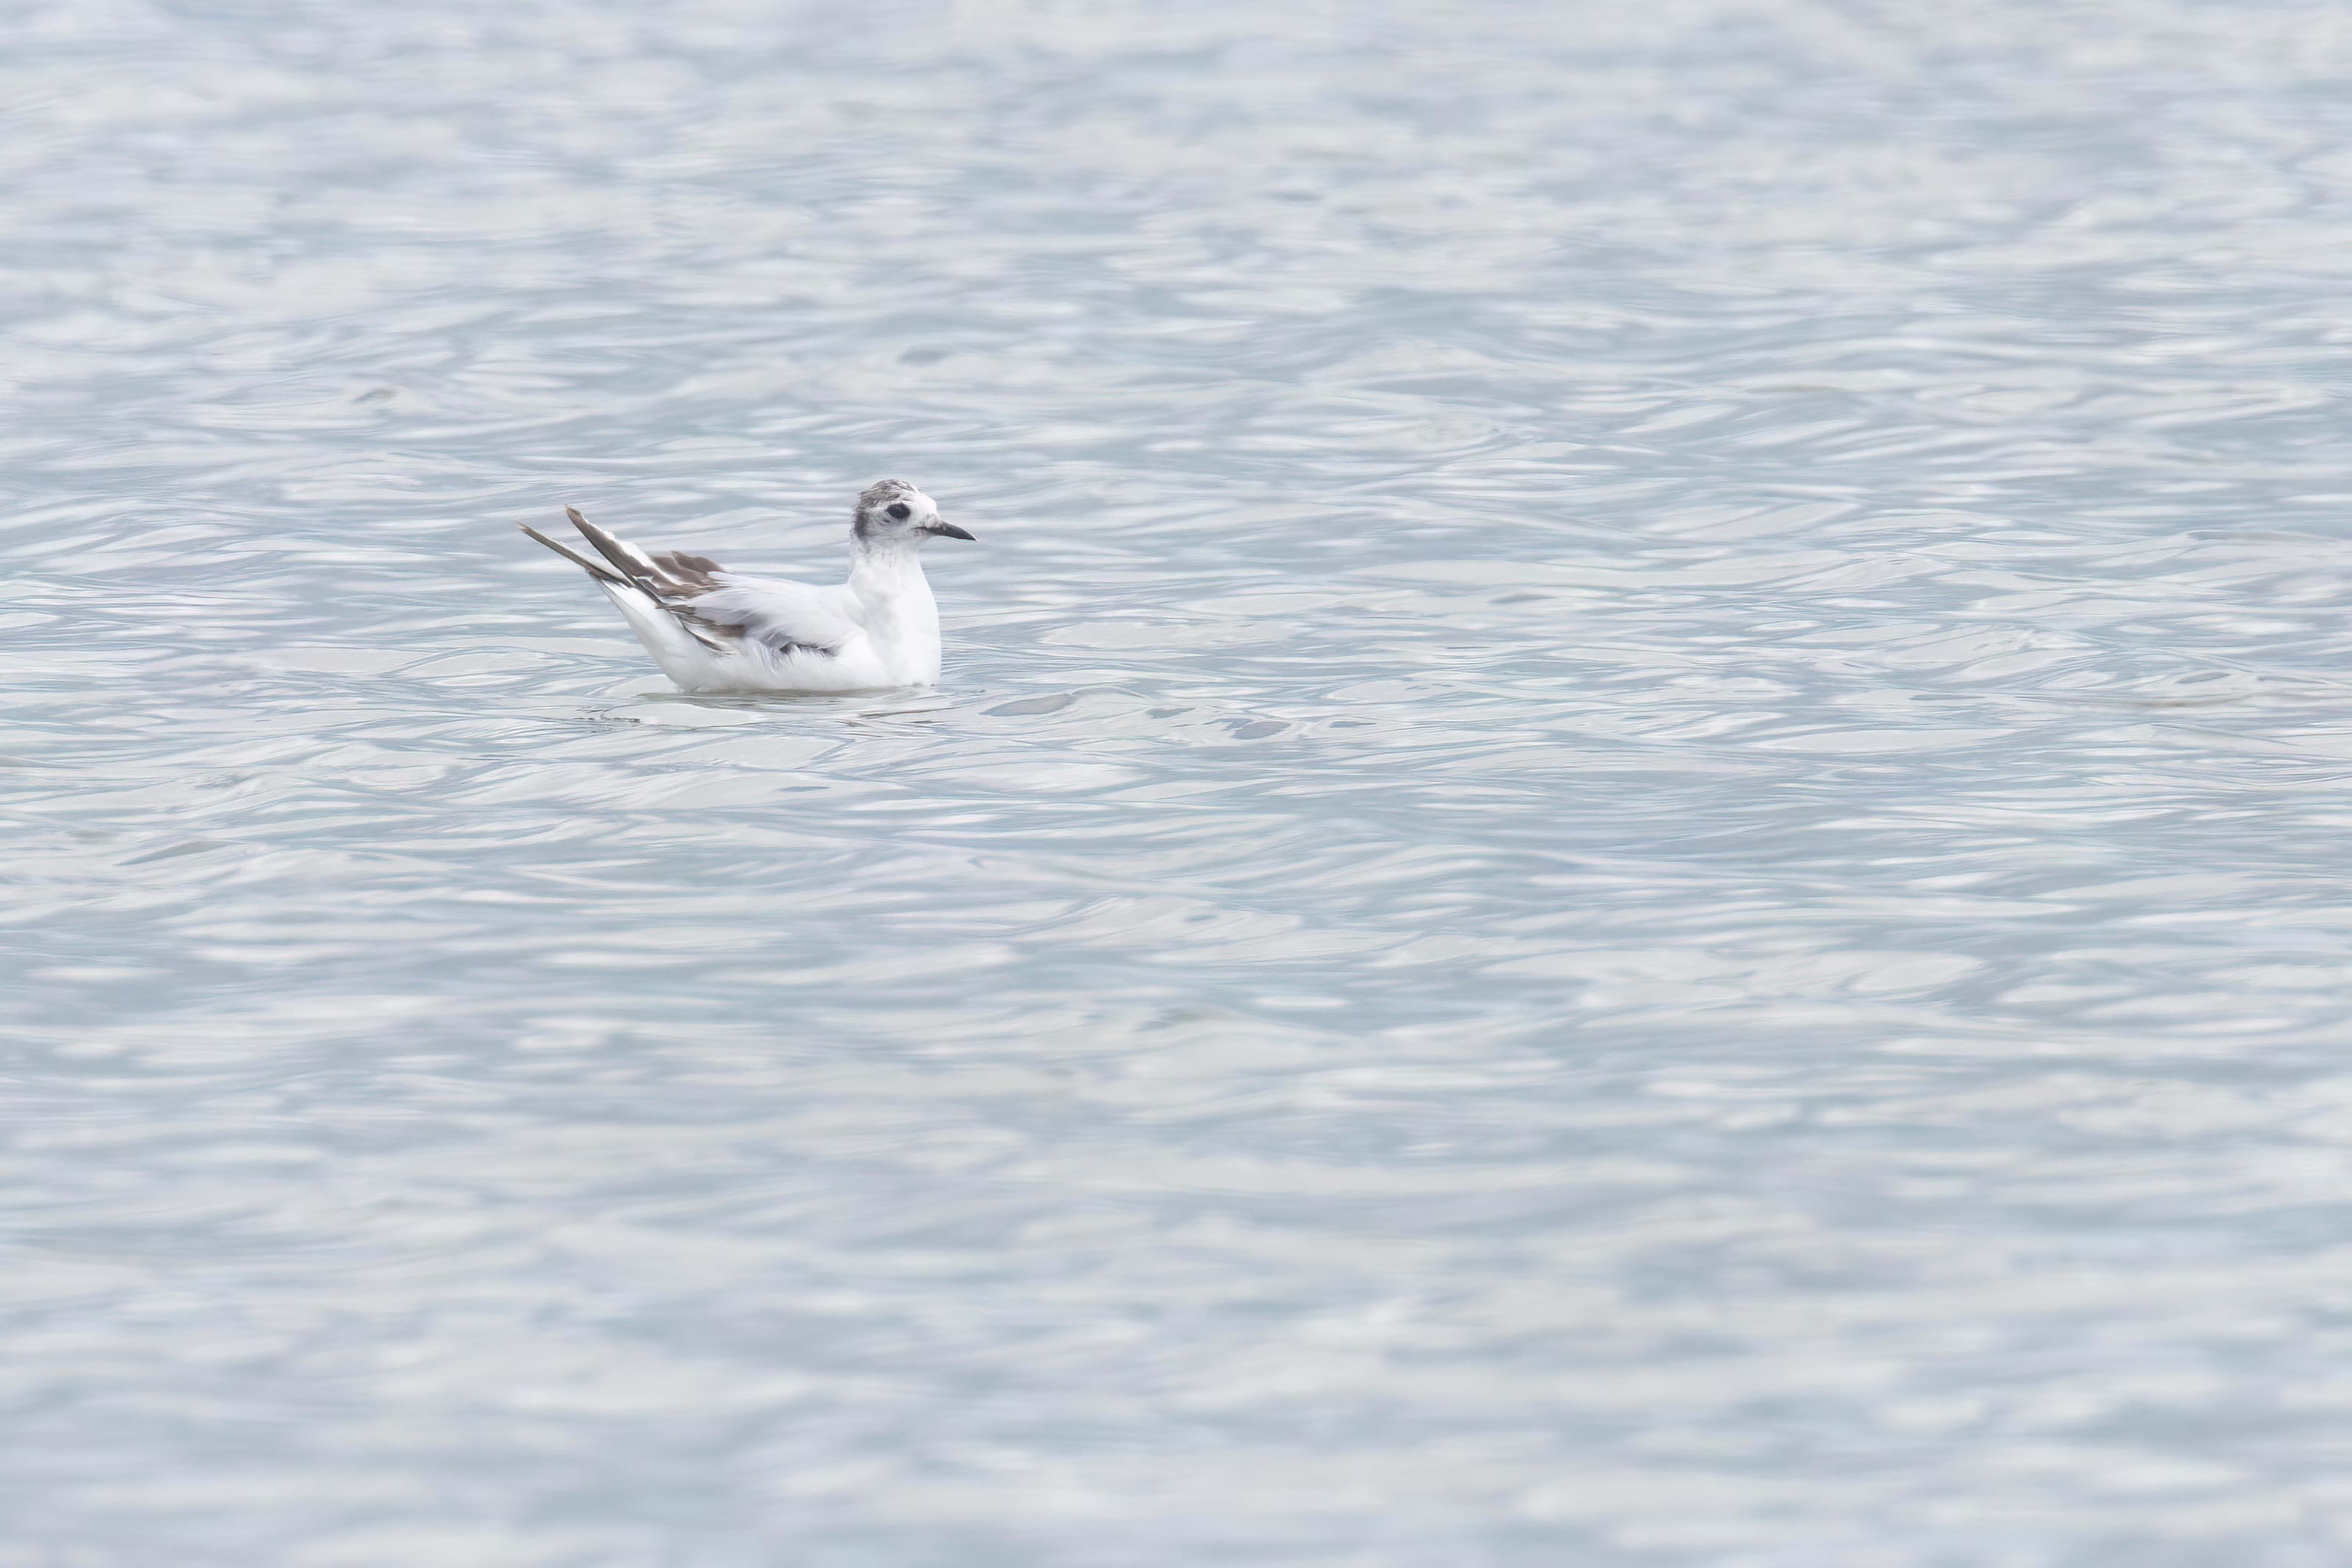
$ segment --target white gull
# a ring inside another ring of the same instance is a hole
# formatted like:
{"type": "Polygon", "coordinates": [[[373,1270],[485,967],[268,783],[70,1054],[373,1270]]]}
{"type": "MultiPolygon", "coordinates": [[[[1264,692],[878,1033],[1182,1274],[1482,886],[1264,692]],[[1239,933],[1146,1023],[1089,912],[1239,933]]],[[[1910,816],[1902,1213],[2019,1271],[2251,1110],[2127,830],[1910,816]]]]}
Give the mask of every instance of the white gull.
{"type": "Polygon", "coordinates": [[[965,530],[942,520],[932,500],[904,480],[887,479],[862,492],[854,515],[851,569],[840,586],[822,586],[729,572],[707,557],[677,552],[648,555],[567,508],[567,516],[603,561],[523,525],[522,531],[583,568],[619,608],[656,664],[684,691],[844,691],[933,684],[940,672],[940,639],[935,602],[919,563],[919,547],[929,536],[972,540],[965,530]]]}

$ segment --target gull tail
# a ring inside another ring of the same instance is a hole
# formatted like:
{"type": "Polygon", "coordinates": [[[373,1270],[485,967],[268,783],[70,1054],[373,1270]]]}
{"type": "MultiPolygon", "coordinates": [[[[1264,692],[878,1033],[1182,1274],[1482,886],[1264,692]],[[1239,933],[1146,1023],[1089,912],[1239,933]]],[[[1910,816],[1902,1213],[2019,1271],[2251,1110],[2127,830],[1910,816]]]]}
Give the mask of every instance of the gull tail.
{"type": "Polygon", "coordinates": [[[520,527],[525,534],[581,567],[600,583],[625,584],[628,580],[604,563],[590,558],[573,548],[540,531],[527,523],[520,527]]]}
{"type": "Polygon", "coordinates": [[[657,660],[695,645],[712,651],[725,651],[727,645],[698,621],[688,605],[673,601],[712,586],[708,574],[717,564],[698,556],[673,554],[656,561],[612,533],[589,522],[577,509],[566,508],[567,517],[604,560],[601,561],[527,524],[519,526],[525,534],[581,567],[606,592],[657,660]]]}
{"type": "Polygon", "coordinates": [[[628,581],[657,591],[666,585],[667,573],[650,558],[617,536],[589,522],[576,508],[566,508],[566,515],[582,535],[628,581]]]}

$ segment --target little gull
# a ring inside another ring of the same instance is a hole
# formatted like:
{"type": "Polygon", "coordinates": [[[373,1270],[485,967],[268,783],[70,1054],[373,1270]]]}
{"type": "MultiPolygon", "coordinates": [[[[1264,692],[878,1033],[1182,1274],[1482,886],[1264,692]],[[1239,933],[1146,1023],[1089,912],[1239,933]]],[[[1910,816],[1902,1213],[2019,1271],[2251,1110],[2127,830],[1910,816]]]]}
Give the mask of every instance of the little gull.
{"type": "Polygon", "coordinates": [[[567,516],[603,561],[523,525],[522,531],[583,568],[617,606],[659,668],[685,691],[842,691],[933,684],[940,669],[940,638],[935,602],[919,563],[919,545],[931,535],[970,541],[975,536],[941,518],[933,500],[905,480],[886,479],[863,491],[855,509],[851,569],[845,584],[827,587],[729,572],[707,557],[678,552],[649,555],[567,508],[567,516]]]}

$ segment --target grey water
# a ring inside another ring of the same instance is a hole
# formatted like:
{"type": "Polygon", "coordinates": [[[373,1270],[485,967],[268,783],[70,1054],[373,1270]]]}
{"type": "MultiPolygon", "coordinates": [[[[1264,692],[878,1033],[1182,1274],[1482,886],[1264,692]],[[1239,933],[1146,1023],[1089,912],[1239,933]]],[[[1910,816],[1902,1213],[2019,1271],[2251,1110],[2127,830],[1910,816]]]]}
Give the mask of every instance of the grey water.
{"type": "Polygon", "coordinates": [[[0,1568],[703,1568],[1223,1564],[2264,1567],[2352,1558],[2352,12],[2306,3],[1197,5],[21,4],[0,9],[0,1568]],[[583,576],[515,531],[572,506],[640,541],[820,579],[839,571],[851,496],[884,475],[919,482],[981,542],[929,548],[949,649],[937,689],[820,699],[682,699],[583,576]]]}

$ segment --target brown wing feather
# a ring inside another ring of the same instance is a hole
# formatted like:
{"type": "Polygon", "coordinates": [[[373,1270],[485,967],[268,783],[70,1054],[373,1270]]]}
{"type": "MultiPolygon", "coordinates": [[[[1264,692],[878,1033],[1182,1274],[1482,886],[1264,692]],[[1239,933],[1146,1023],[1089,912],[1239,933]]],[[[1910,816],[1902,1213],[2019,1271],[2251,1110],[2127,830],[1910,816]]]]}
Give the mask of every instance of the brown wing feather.
{"type": "Polygon", "coordinates": [[[696,596],[715,590],[718,586],[713,574],[722,570],[719,563],[709,558],[681,552],[671,552],[654,555],[650,559],[667,579],[678,584],[677,592],[696,596]]]}
{"type": "Polygon", "coordinates": [[[587,571],[594,578],[617,584],[625,580],[610,567],[585,555],[571,546],[542,533],[527,524],[519,525],[524,533],[587,571]]]}
{"type": "Polygon", "coordinates": [[[567,516],[586,541],[612,564],[607,567],[526,527],[525,531],[596,575],[628,584],[646,593],[677,619],[688,633],[714,651],[726,648],[728,639],[740,638],[740,629],[713,623],[695,614],[688,602],[718,587],[713,575],[722,569],[711,559],[677,551],[650,557],[617,536],[589,522],[577,509],[567,508],[567,516]]]}

